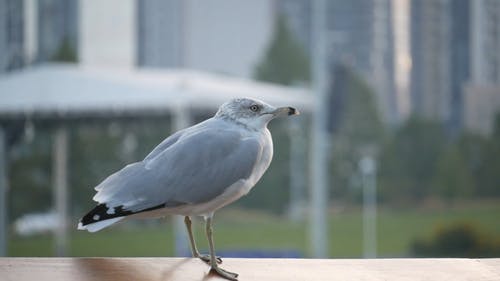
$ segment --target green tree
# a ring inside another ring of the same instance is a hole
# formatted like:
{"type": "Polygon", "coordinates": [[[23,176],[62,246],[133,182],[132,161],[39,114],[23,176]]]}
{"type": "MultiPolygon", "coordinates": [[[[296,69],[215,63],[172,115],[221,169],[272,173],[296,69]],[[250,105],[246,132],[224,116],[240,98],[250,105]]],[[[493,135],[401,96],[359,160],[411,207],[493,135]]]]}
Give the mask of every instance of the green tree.
{"type": "Polygon", "coordinates": [[[264,56],[261,61],[257,66],[255,70],[254,77],[259,80],[288,85],[295,83],[309,81],[310,77],[309,66],[309,59],[300,45],[293,37],[287,26],[285,18],[283,16],[279,16],[276,20],[273,38],[264,56]]]}
{"type": "Polygon", "coordinates": [[[9,183],[10,187],[8,195],[9,197],[9,220],[12,221],[27,213],[48,211],[52,206],[52,182],[51,173],[52,169],[51,160],[52,143],[51,138],[50,131],[37,128],[36,137],[30,142],[19,140],[11,149],[9,156],[9,183]]]}
{"type": "Polygon", "coordinates": [[[469,132],[464,132],[457,141],[457,145],[460,152],[462,156],[464,161],[465,167],[472,178],[474,187],[473,194],[475,196],[482,196],[489,193],[484,191],[489,185],[483,185],[483,181],[482,177],[485,170],[486,160],[488,157],[488,151],[490,140],[483,136],[467,133],[469,132]]]}
{"type": "Polygon", "coordinates": [[[464,258],[495,257],[500,254],[500,242],[499,237],[489,235],[485,233],[476,226],[467,222],[457,222],[450,225],[438,225],[433,232],[432,239],[416,239],[411,246],[411,251],[418,257],[457,257],[464,258]]]}
{"type": "Polygon", "coordinates": [[[436,122],[422,120],[412,117],[400,128],[396,131],[393,137],[384,144],[380,157],[379,182],[381,199],[391,202],[397,202],[401,203],[418,201],[427,198],[430,193],[439,155],[441,154],[446,143],[446,137],[442,125],[436,122]]]}
{"type": "Polygon", "coordinates": [[[77,55],[75,49],[70,42],[68,38],[64,38],[60,46],[52,58],[53,61],[66,62],[77,62],[78,60],[77,55]]]}
{"type": "Polygon", "coordinates": [[[455,144],[450,144],[440,156],[438,160],[435,175],[433,179],[433,191],[439,196],[444,199],[449,200],[460,198],[467,198],[474,194],[474,180],[459,146],[455,144]]]}
{"type": "MultiPolygon", "coordinates": [[[[353,185],[353,175],[357,174],[360,159],[368,154],[374,157],[385,136],[385,130],[378,111],[376,103],[374,90],[357,74],[345,66],[339,66],[342,72],[344,86],[337,88],[333,85],[330,95],[341,95],[344,97],[337,99],[333,98],[334,103],[341,103],[332,105],[333,110],[340,110],[340,114],[329,117],[332,118],[337,118],[335,129],[332,136],[332,173],[333,189],[331,193],[337,198],[348,193],[347,188],[353,185]]],[[[337,79],[340,72],[337,70],[337,79]]]]}
{"type": "Polygon", "coordinates": [[[480,167],[478,173],[478,185],[477,183],[478,190],[478,194],[482,197],[493,197],[491,196],[500,197],[500,125],[500,113],[497,115],[492,135],[491,136],[484,146],[484,156],[483,161],[479,163],[480,167]]]}
{"type": "Polygon", "coordinates": [[[342,121],[339,126],[338,135],[348,137],[352,145],[357,146],[363,146],[369,144],[378,144],[383,139],[384,133],[384,127],[379,114],[374,90],[357,74],[353,71],[347,68],[347,92],[344,107],[345,107],[343,116],[341,118],[342,121]]]}

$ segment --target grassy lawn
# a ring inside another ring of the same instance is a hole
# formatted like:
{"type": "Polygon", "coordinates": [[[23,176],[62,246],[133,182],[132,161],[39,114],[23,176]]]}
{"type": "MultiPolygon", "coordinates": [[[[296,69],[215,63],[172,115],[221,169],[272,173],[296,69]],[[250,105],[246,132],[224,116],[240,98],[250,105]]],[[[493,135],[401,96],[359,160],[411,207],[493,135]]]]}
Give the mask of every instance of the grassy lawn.
{"type": "MultiPolygon", "coordinates": [[[[474,204],[450,208],[431,208],[415,210],[397,210],[381,208],[378,214],[378,255],[384,257],[408,256],[411,243],[415,238],[429,236],[437,225],[446,225],[456,222],[469,222],[475,225],[482,231],[491,235],[500,236],[500,205],[497,201],[488,203],[474,204]]],[[[297,250],[308,256],[307,223],[291,223],[284,218],[245,210],[226,209],[217,213],[215,220],[215,238],[216,248],[220,250],[236,250],[247,249],[252,250],[279,249],[297,250]]],[[[80,231],[71,232],[70,256],[173,256],[173,232],[169,219],[164,219],[160,223],[133,225],[129,222],[93,234],[80,231]]],[[[331,257],[362,257],[362,213],[357,207],[348,210],[331,212],[329,219],[329,251],[331,257]]],[[[9,242],[9,256],[51,256],[53,252],[53,242],[50,235],[39,235],[25,238],[12,236],[9,242]]],[[[194,225],[199,248],[205,250],[207,246],[201,220],[195,220],[194,225]]]]}

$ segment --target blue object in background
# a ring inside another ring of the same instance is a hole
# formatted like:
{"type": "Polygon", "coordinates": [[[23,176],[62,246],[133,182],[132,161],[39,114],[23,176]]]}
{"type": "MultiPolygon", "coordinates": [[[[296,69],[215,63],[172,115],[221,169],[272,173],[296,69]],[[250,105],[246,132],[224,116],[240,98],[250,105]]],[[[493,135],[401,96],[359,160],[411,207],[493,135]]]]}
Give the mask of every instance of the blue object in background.
{"type": "Polygon", "coordinates": [[[217,251],[217,255],[218,255],[224,258],[302,258],[303,256],[301,252],[297,250],[248,250],[242,249],[240,250],[227,250],[217,251]]]}

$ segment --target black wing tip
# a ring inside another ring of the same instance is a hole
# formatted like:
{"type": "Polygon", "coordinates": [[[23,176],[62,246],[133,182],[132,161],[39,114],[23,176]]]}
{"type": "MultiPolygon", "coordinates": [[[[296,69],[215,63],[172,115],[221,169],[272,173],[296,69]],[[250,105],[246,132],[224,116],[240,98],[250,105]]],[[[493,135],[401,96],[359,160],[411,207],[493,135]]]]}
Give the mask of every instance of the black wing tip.
{"type": "Polygon", "coordinates": [[[83,226],[101,221],[118,217],[122,217],[143,212],[151,211],[157,209],[164,208],[167,204],[162,204],[149,208],[134,212],[135,211],[125,210],[122,205],[115,207],[109,207],[103,203],[95,207],[85,215],[81,218],[80,222],[83,226]]]}
{"type": "Polygon", "coordinates": [[[85,215],[80,221],[83,226],[101,221],[113,218],[125,216],[133,214],[132,211],[123,210],[123,206],[109,208],[106,204],[99,204],[85,215]],[[111,208],[113,211],[109,212],[111,208]]]}

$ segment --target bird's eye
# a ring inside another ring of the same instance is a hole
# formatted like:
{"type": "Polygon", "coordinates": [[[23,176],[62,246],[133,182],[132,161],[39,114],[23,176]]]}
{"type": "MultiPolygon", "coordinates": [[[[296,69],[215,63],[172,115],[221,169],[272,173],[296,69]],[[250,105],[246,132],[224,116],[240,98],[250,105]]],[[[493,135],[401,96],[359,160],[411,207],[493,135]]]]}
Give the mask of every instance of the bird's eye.
{"type": "Polygon", "coordinates": [[[260,106],[253,104],[255,105],[250,106],[250,110],[254,112],[258,112],[260,108],[258,107],[260,106]]]}

